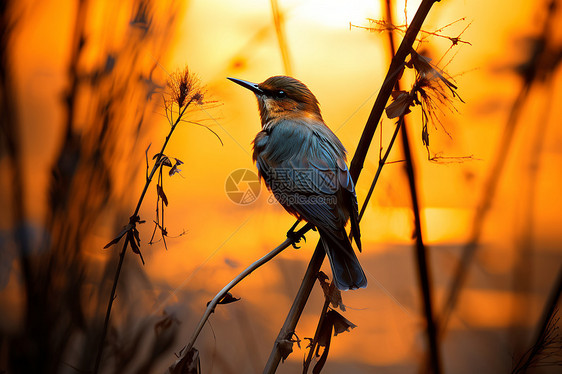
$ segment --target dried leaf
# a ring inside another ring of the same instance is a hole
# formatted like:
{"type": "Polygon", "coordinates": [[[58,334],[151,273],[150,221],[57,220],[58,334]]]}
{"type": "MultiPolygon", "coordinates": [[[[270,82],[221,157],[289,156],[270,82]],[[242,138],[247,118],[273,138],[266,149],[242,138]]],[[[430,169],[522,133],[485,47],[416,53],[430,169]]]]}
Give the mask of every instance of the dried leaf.
{"type": "Polygon", "coordinates": [[[140,247],[140,234],[136,227],[131,230],[131,231],[133,234],[134,239],[138,247],[139,245],[140,247]]]}
{"type": "Polygon", "coordinates": [[[408,94],[408,92],[401,90],[395,90],[391,92],[391,96],[393,100],[394,100],[403,94],[408,94]]]}
{"type": "Polygon", "coordinates": [[[332,321],[329,320],[328,315],[327,313],[326,315],[319,330],[317,345],[320,346],[325,347],[330,344],[331,337],[332,333],[332,321]]]}
{"type": "Polygon", "coordinates": [[[177,173],[179,174],[181,171],[182,170],[178,168],[178,165],[180,164],[174,164],[170,170],[169,172],[169,176],[172,176],[177,173]]]}
{"type": "Polygon", "coordinates": [[[138,229],[134,228],[127,233],[129,242],[134,253],[138,254],[140,257],[143,264],[144,265],[145,263],[141,252],[140,251],[140,239],[138,229]]]}
{"type": "MultiPolygon", "coordinates": [[[[235,302],[240,300],[242,298],[237,298],[233,296],[230,292],[227,292],[218,302],[217,304],[227,304],[235,302]]],[[[208,306],[210,302],[208,302],[207,305],[208,306]]]]}
{"type": "MultiPolygon", "coordinates": [[[[324,347],[322,354],[313,369],[313,374],[318,374],[323,368],[327,358],[332,337],[332,330],[335,337],[340,333],[347,331],[356,327],[356,326],[335,310],[329,310],[326,314],[319,332],[317,343],[319,347],[324,347]]],[[[316,356],[318,356],[319,348],[317,348],[316,356]]]]}
{"type": "Polygon", "coordinates": [[[338,312],[334,310],[327,311],[327,317],[331,322],[333,326],[334,330],[334,336],[336,336],[340,333],[344,332],[349,331],[357,326],[348,320],[342,315],[338,312]]]}
{"type": "Polygon", "coordinates": [[[439,69],[430,63],[431,59],[429,57],[423,56],[414,51],[412,51],[410,55],[411,56],[411,60],[410,67],[412,64],[422,79],[432,80],[439,79],[450,89],[455,97],[457,86],[452,83],[443,76],[444,72],[439,69]]]}
{"type": "Polygon", "coordinates": [[[124,233],[122,234],[121,234],[115,238],[103,247],[103,249],[106,249],[113,245],[118,243],[119,242],[121,238],[125,233],[124,233]]]}
{"type": "Polygon", "coordinates": [[[114,239],[104,246],[104,250],[111,246],[119,242],[122,237],[128,232],[135,227],[137,223],[143,223],[146,221],[141,221],[139,216],[137,215],[129,217],[129,222],[114,239]]]}
{"type": "Polygon", "coordinates": [[[157,184],[156,186],[158,195],[162,200],[165,205],[168,206],[168,201],[167,197],[164,192],[162,186],[159,185],[161,184],[157,184]]]}
{"type": "Polygon", "coordinates": [[[169,176],[173,176],[175,174],[180,171],[182,171],[177,168],[177,164],[174,164],[170,170],[169,172],[169,176]]]}
{"type": "Polygon", "coordinates": [[[138,245],[135,241],[131,232],[130,232],[126,235],[128,235],[129,241],[131,245],[133,252],[138,254],[139,252],[140,254],[140,250],[138,245]]]}
{"type": "Polygon", "coordinates": [[[158,153],[154,155],[152,159],[154,160],[160,158],[157,162],[157,166],[163,165],[164,166],[172,167],[172,164],[170,160],[167,155],[160,153],[158,153]]]}
{"type": "Polygon", "coordinates": [[[329,279],[329,278],[323,271],[319,271],[317,275],[317,279],[318,279],[322,287],[323,287],[323,284],[327,284],[327,282],[329,279]]]}
{"type": "Polygon", "coordinates": [[[402,116],[411,112],[409,108],[413,105],[413,100],[412,96],[410,96],[408,92],[402,91],[394,91],[392,94],[394,100],[391,104],[387,106],[385,110],[388,118],[390,119],[395,118],[402,116]]]}
{"type": "Polygon", "coordinates": [[[284,362],[287,357],[293,352],[293,341],[285,339],[278,341],[279,350],[282,358],[282,362],[284,362]]]}
{"type": "Polygon", "coordinates": [[[228,292],[224,297],[219,300],[218,304],[227,304],[235,302],[241,299],[242,298],[237,298],[232,295],[232,294],[228,292]]]}
{"type": "Polygon", "coordinates": [[[169,176],[173,176],[174,174],[182,172],[181,171],[181,169],[179,169],[179,166],[185,163],[182,162],[182,161],[176,158],[174,158],[176,162],[174,164],[170,170],[169,172],[169,176]]]}
{"type": "Polygon", "coordinates": [[[424,146],[428,147],[429,145],[429,134],[427,126],[427,124],[423,124],[425,125],[422,128],[422,142],[424,146]]]}
{"type": "Polygon", "coordinates": [[[118,243],[123,236],[133,227],[133,224],[129,223],[128,225],[124,226],[124,228],[122,230],[116,237],[103,247],[105,249],[106,249],[111,246],[118,243]]]}
{"type": "Polygon", "coordinates": [[[167,156],[164,156],[161,160],[160,164],[161,163],[164,166],[172,167],[172,164],[170,160],[167,156]]]}
{"type": "Polygon", "coordinates": [[[176,363],[169,367],[167,374],[200,374],[201,372],[199,353],[197,349],[191,347],[191,350],[185,355],[176,363]]]}
{"type": "Polygon", "coordinates": [[[346,308],[343,302],[341,292],[335,285],[334,282],[328,283],[328,277],[324,272],[320,271],[317,277],[323,290],[325,298],[329,301],[333,308],[337,308],[339,307],[342,311],[346,312],[346,308]]]}
{"type": "Polygon", "coordinates": [[[277,341],[278,347],[279,347],[279,351],[282,357],[282,362],[284,362],[287,357],[293,352],[293,344],[296,343],[300,349],[300,343],[301,341],[296,334],[294,331],[289,339],[281,339],[277,341]],[[296,337],[294,338],[296,339],[292,339],[292,336],[296,337]]]}

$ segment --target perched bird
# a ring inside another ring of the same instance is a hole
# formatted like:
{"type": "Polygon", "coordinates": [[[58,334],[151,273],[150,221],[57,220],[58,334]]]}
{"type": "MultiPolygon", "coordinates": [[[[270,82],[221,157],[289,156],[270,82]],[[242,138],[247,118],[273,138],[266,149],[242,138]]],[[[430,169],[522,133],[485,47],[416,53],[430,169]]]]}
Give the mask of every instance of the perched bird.
{"type": "Polygon", "coordinates": [[[330,262],[335,284],[341,290],[345,290],[366,287],[367,280],[346,233],[345,228],[346,223],[350,218],[353,237],[360,252],[361,248],[356,192],[346,162],[346,151],[341,142],[323,121],[317,99],[305,84],[294,78],[287,76],[273,76],[261,83],[257,84],[233,78],[228,79],[252,91],[257,98],[261,120],[262,129],[255,138],[253,144],[253,158],[260,176],[282,206],[291,214],[314,225],[320,234],[323,245],[330,262]]]}

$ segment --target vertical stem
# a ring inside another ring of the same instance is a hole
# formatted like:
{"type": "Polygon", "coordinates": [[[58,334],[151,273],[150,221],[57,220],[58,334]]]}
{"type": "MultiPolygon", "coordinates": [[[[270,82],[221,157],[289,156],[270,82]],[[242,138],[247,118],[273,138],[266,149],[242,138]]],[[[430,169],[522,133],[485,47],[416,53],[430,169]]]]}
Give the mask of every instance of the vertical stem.
{"type": "Polygon", "coordinates": [[[325,251],[321,242],[319,241],[306,271],[305,276],[285,321],[274,344],[274,346],[263,372],[269,374],[275,373],[281,359],[281,352],[278,347],[279,342],[285,339],[290,339],[295,330],[298,321],[303,311],[316,279],[317,274],[320,270],[323,261],[325,257],[325,251]]]}
{"type": "MultiPolygon", "coordinates": [[[[419,205],[417,195],[417,190],[414,171],[414,164],[410,149],[405,116],[401,116],[396,131],[401,127],[402,129],[402,140],[406,161],[406,167],[410,188],[413,209],[415,220],[416,244],[416,257],[418,265],[418,273],[421,291],[423,296],[424,312],[427,324],[427,334],[429,350],[429,357],[433,373],[437,374],[441,373],[441,367],[437,337],[437,332],[433,315],[430,279],[429,269],[427,263],[426,252],[423,240],[421,228],[421,220],[419,212],[419,205]]],[[[391,0],[386,0],[385,5],[386,21],[393,25],[392,9],[391,0]]],[[[395,53],[394,33],[390,30],[388,33],[391,56],[394,57],[395,53]]],[[[401,89],[399,81],[397,80],[395,86],[397,90],[401,89]]]]}
{"type": "Polygon", "coordinates": [[[124,260],[129,239],[127,234],[121,251],[120,256],[111,291],[105,318],[101,337],[95,362],[94,373],[97,374],[99,371],[103,349],[104,344],[108,329],[111,311],[113,302],[115,298],[116,290],[121,270],[124,260]]]}
{"type": "Polygon", "coordinates": [[[416,237],[415,244],[416,256],[420,288],[423,298],[423,305],[427,326],[426,325],[431,367],[433,374],[441,374],[441,365],[437,337],[437,329],[432,310],[432,300],[431,291],[430,272],[427,262],[426,251],[423,240],[421,226],[421,222],[415,177],[413,157],[412,156],[406,127],[404,125],[403,115],[400,119],[402,127],[402,141],[406,163],[405,167],[408,177],[412,202],[412,206],[415,219],[415,233],[416,237]]]}
{"type": "MultiPolygon", "coordinates": [[[[129,234],[125,234],[125,239],[114,279],[113,285],[107,308],[102,335],[96,358],[94,374],[98,373],[100,363],[108,327],[113,302],[115,297],[115,293],[122,266],[126,252],[127,246],[129,242],[129,234]]],[[[137,203],[135,210],[132,216],[133,217],[137,216],[147,191],[156,171],[160,165],[160,162],[162,158],[166,147],[175,129],[180,122],[183,115],[193,100],[192,97],[183,108],[178,108],[178,116],[176,120],[172,125],[159,154],[155,161],[154,165],[146,181],[142,192],[137,203]]]]}
{"type": "Polygon", "coordinates": [[[400,127],[401,126],[397,125],[387,148],[383,157],[379,160],[379,164],[377,170],[370,187],[368,192],[366,196],[358,216],[360,222],[368,205],[368,203],[371,197],[380,175],[388,157],[393,147],[396,138],[399,131],[400,127]]]}

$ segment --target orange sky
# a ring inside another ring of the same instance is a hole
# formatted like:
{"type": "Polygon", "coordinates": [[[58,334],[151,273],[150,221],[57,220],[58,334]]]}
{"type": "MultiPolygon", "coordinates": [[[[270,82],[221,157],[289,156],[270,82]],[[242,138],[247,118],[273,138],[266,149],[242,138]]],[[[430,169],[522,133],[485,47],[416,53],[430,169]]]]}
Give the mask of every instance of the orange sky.
{"type": "MultiPolygon", "coordinates": [[[[169,204],[166,218],[169,235],[188,234],[168,241],[167,252],[161,243],[147,247],[153,227],[148,223],[141,227],[145,271],[154,287],[147,295],[150,313],[160,314],[163,308],[180,315],[182,333],[186,340],[209,299],[246,266],[282,242],[294,220],[277,204],[272,204],[264,185],[256,202],[243,206],[232,203],[225,192],[225,182],[232,171],[242,168],[255,169],[251,157],[251,143],[260,126],[256,101],[252,94],[226,80],[228,76],[256,82],[285,73],[268,1],[240,0],[235,2],[193,0],[182,6],[170,46],[155,44],[153,56],[162,56],[155,74],[162,83],[168,73],[188,65],[206,87],[207,98],[217,102],[189,117],[208,126],[219,135],[224,145],[202,127],[182,123],[165,152],[184,161],[182,173],[164,181],[169,204]]],[[[470,364],[484,354],[483,373],[504,372],[510,367],[510,344],[504,343],[510,326],[534,326],[561,259],[562,199],[558,198],[562,174],[562,134],[558,127],[561,75],[554,74],[551,87],[535,89],[521,116],[518,131],[483,233],[483,244],[469,275],[469,281],[450,326],[452,331],[443,343],[446,368],[455,373],[471,373],[470,364]],[[511,291],[512,274],[520,256],[517,247],[528,218],[529,162],[537,121],[548,122],[535,185],[533,287],[526,295],[511,291]],[[512,311],[526,303],[530,314],[522,317],[512,311]],[[542,118],[548,96],[553,104],[549,116],[542,118]]],[[[500,135],[521,82],[508,68],[522,59],[521,39],[536,33],[543,15],[538,9],[542,1],[526,0],[476,1],[444,0],[435,4],[423,29],[432,31],[464,18],[440,33],[455,37],[467,27],[461,38],[473,44],[456,46],[442,58],[465,103],[455,102],[456,110],[444,110],[440,118],[451,138],[439,126],[430,129],[432,152],[448,156],[473,156],[468,161],[438,164],[427,161],[421,138],[420,112],[415,109],[410,116],[410,138],[414,148],[425,238],[429,249],[437,302],[442,302],[461,245],[466,241],[487,175],[494,160],[500,135]]],[[[334,339],[325,373],[336,373],[339,364],[357,365],[357,372],[369,372],[360,365],[394,366],[412,374],[424,352],[425,340],[411,241],[413,223],[406,180],[401,163],[386,165],[361,225],[364,251],[359,257],[368,275],[369,288],[343,294],[349,309],[345,316],[359,327],[334,339]]],[[[389,64],[386,35],[348,26],[368,26],[367,18],[381,18],[381,5],[376,1],[309,1],[279,1],[293,74],[307,85],[319,99],[324,119],[343,142],[351,158],[389,64]]],[[[30,220],[42,220],[49,167],[57,148],[63,113],[60,106],[72,26],[73,5],[61,0],[24,8],[29,21],[22,28],[16,47],[18,95],[31,102],[21,115],[25,142],[30,220]]],[[[243,301],[218,309],[212,319],[215,336],[205,327],[198,343],[205,366],[215,349],[223,359],[247,372],[263,365],[292,300],[318,237],[311,232],[300,250],[287,249],[274,262],[255,272],[232,292],[243,301]],[[250,349],[257,343],[255,358],[239,353],[250,349]]],[[[120,158],[119,166],[139,173],[129,198],[131,212],[144,182],[144,151],[151,142],[151,152],[156,153],[169,129],[156,96],[147,113],[152,122],[136,145],[136,165],[120,158]]],[[[89,25],[95,36],[83,64],[94,66],[104,48],[126,44],[123,21],[112,24],[102,13],[112,7],[104,2],[93,10],[89,25]]],[[[378,164],[379,135],[378,130],[356,189],[361,206],[378,164]]],[[[312,336],[323,301],[317,288],[297,329],[300,338],[312,336]]],[[[88,252],[100,260],[117,253],[100,250],[113,236],[114,227],[101,224],[91,233],[94,246],[88,252]]],[[[434,61],[438,61],[451,45],[447,39],[428,38],[426,47],[434,61]]],[[[151,191],[140,212],[141,218],[152,221],[156,194],[151,191]]],[[[296,351],[278,372],[292,372],[300,363],[305,349],[296,351]]],[[[383,123],[383,142],[388,140],[394,124],[386,118],[383,123]]],[[[409,0],[407,10],[410,21],[420,1],[409,0]]],[[[399,0],[395,17],[404,23],[404,4],[399,0]]],[[[131,16],[129,10],[115,6],[118,20],[131,16]]],[[[401,151],[397,146],[388,160],[401,160],[401,151]]],[[[213,372],[229,372],[219,362],[213,372]]],[[[150,62],[152,56],[142,55],[142,62],[150,62]]]]}

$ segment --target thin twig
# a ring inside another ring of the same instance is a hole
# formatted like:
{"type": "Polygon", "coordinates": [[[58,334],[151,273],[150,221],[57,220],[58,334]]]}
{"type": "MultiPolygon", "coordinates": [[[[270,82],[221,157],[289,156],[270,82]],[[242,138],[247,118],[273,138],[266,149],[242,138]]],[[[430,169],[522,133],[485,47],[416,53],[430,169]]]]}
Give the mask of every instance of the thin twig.
{"type": "Polygon", "coordinates": [[[177,126],[181,121],[181,119],[185,113],[190,104],[193,99],[191,99],[184,107],[180,112],[176,120],[172,126],[159,153],[157,158],[146,183],[141,194],[134,212],[133,216],[138,214],[146,193],[154,175],[158,168],[160,161],[164,154],[165,149],[174,131],[177,126]]]}
{"type": "MultiPolygon", "coordinates": [[[[215,309],[220,300],[234,287],[254,271],[268,262],[292,244],[293,244],[293,239],[287,238],[284,242],[270,252],[253,263],[240,273],[219,292],[215,296],[208,304],[206,310],[194,331],[188,343],[182,350],[181,356],[169,369],[170,371],[188,357],[190,352],[194,345],[201,331],[208,319],[215,309]]],[[[310,224],[307,224],[297,232],[296,235],[302,236],[311,229],[314,227],[310,224]]]]}
{"type": "Polygon", "coordinates": [[[389,155],[399,131],[400,126],[396,125],[395,129],[386,151],[383,157],[379,160],[379,164],[376,172],[362,206],[358,218],[360,222],[367,207],[373,192],[376,184],[382,171],[382,168],[386,165],[386,161],[389,155]]]}

